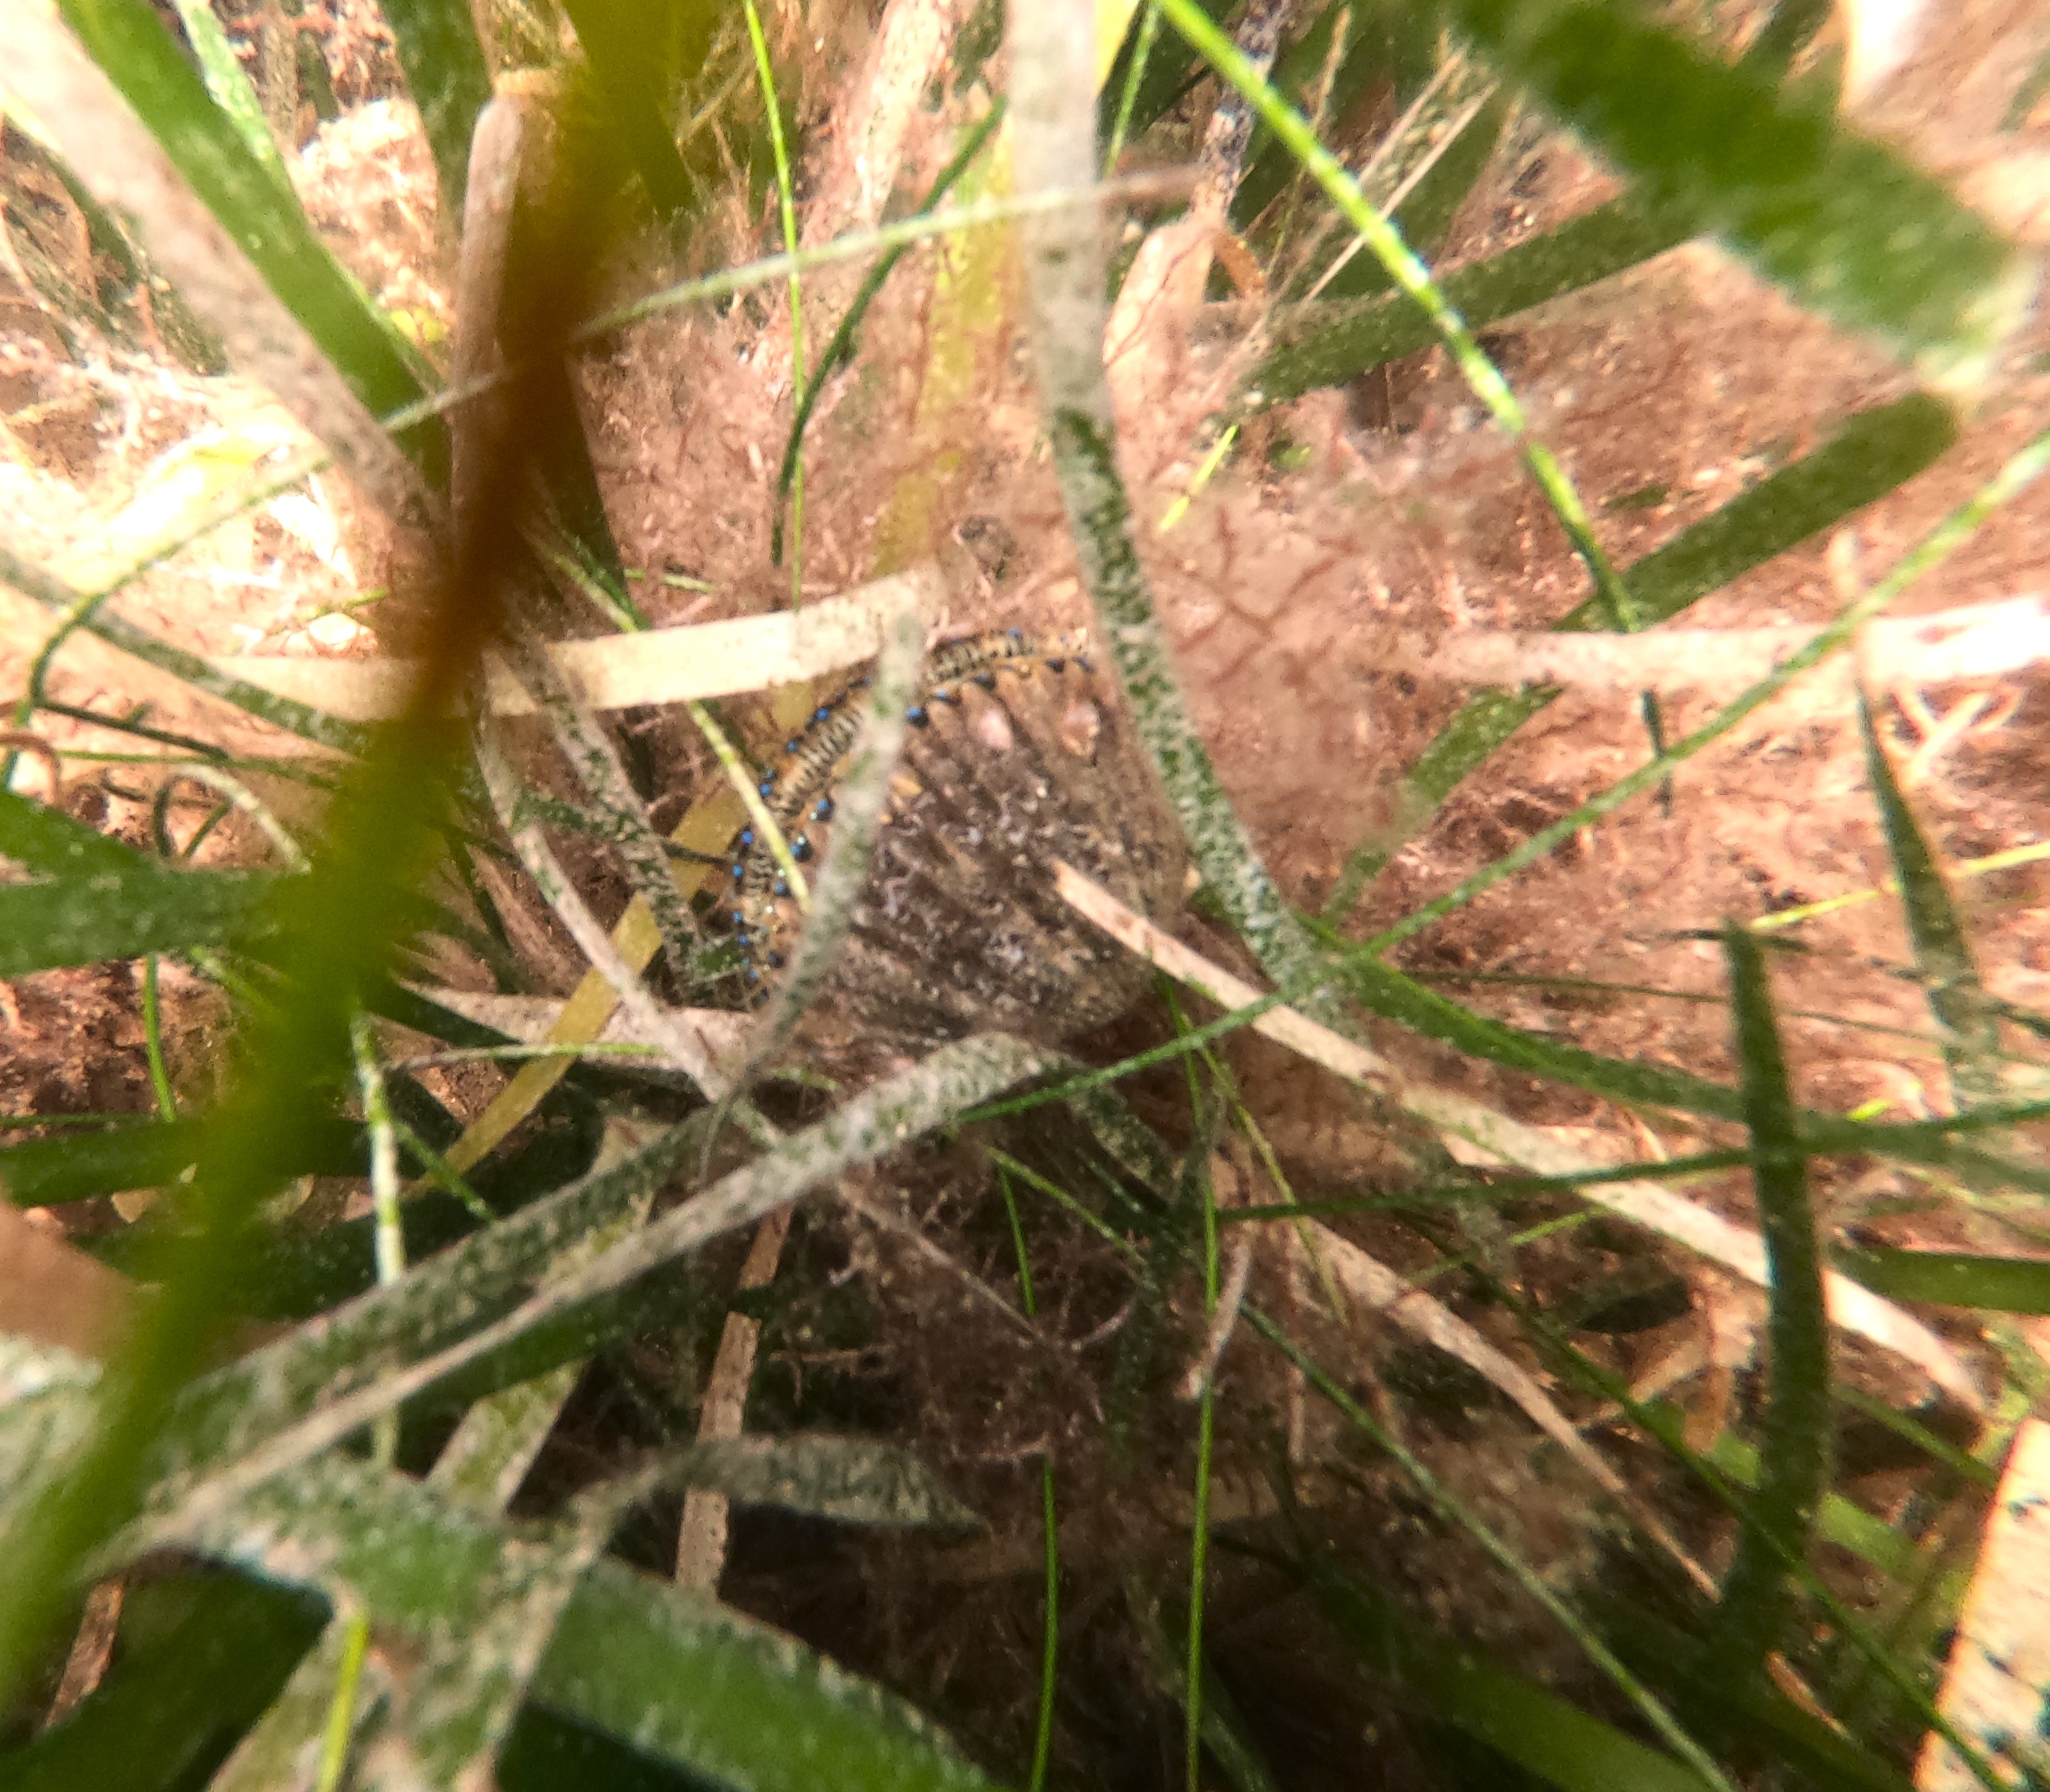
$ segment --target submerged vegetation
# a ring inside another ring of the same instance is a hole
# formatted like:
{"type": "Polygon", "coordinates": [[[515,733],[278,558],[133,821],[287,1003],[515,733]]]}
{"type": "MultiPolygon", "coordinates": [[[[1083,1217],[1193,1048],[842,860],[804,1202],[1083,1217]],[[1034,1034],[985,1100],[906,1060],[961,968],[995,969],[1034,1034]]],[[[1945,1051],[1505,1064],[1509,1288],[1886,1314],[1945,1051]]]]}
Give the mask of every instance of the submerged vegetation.
{"type": "Polygon", "coordinates": [[[0,1783],[12,1786],[2000,1786],[2042,1772],[2032,1685],[1987,1703],[1974,1665],[2036,1661],[1997,1598],[2036,1488],[2049,1300],[2042,954],[2037,475],[2050,457],[2026,203],[2046,45],[2011,21],[1916,51],[1990,120],[1907,130],[1858,7],[1377,0],[718,6],[700,0],[283,2],[66,0],[12,22],[0,172],[9,518],[0,915],[0,1783]]]}

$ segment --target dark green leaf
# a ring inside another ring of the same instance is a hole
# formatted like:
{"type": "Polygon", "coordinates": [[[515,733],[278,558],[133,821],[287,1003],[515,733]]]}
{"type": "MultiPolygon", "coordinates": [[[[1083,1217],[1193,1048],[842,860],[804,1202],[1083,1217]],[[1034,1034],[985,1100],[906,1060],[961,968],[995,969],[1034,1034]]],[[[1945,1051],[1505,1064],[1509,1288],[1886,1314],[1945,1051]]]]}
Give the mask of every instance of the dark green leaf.
{"type": "Polygon", "coordinates": [[[1823,1294],[1822,1264],[1785,1062],[1761,950],[1753,936],[1730,923],[1724,930],[1746,1118],[1754,1149],[1754,1184],[1770,1271],[1770,1390],[1761,1429],[1757,1491],[1741,1532],[1714,1627],[1714,1673],[1739,1680],[1754,1676],[1777,1645],[1787,1611],[1786,1564],[1803,1560],[1829,1477],[1831,1439],[1829,1325],[1823,1294]]]}
{"type": "MultiPolygon", "coordinates": [[[[1631,198],[1612,202],[1478,264],[1448,275],[1439,283],[1447,301],[1475,330],[1567,292],[1581,289],[1665,251],[1694,233],[1685,218],[1631,198]]],[[[1276,325],[1275,345],[1247,384],[1249,395],[1271,404],[1345,381],[1375,366],[1432,345],[1439,339],[1431,320],[1405,294],[1311,304],[1284,314],[1276,325]]]]}
{"type": "MultiPolygon", "coordinates": [[[[1500,91],[1486,102],[1451,140],[1431,143],[1432,162],[1394,214],[1394,221],[1411,247],[1426,259],[1434,255],[1492,156],[1510,110],[1510,96],[1500,91]]],[[[1323,289],[1331,301],[1341,301],[1386,291],[1392,280],[1382,261],[1362,247],[1352,255],[1323,289]]],[[[1343,233],[1336,249],[1340,253],[1357,240],[1349,231],[1343,233]]],[[[1320,259],[1311,273],[1320,274],[1324,263],[1320,259]]]]}
{"type": "Polygon", "coordinates": [[[491,95],[490,76],[466,0],[383,0],[381,11],[391,26],[396,48],[433,154],[438,179],[441,217],[452,224],[463,216],[469,155],[476,118],[491,95]]]}
{"type": "Polygon", "coordinates": [[[1637,180],[1643,192],[1713,232],[1803,302],[1852,327],[1877,332],[1941,364],[1984,358],[2014,325],[2027,299],[2026,271],[2013,250],[1986,222],[1892,150],[1853,132],[1804,91],[1779,86],[1769,69],[1730,64],[1663,28],[1625,0],[1453,0],[1452,16],[1491,59],[1637,180]]]}
{"type": "MultiPolygon", "coordinates": [[[[1131,141],[1161,116],[1198,72],[1193,52],[1175,33],[1163,30],[1156,33],[1130,112],[1127,141],[1131,141]]],[[[1108,148],[1146,9],[1144,0],[1134,7],[1123,44],[1097,98],[1097,133],[1099,154],[1108,148]]],[[[1197,0],[1207,15],[1219,23],[1230,14],[1237,0],[1197,0]]]]}
{"type": "Polygon", "coordinates": [[[0,859],[12,859],[28,871],[55,878],[109,876],[121,877],[161,871],[162,864],[134,848],[100,833],[49,805],[8,790],[0,789],[0,859]]]}
{"type": "Polygon", "coordinates": [[[129,1590],[123,1619],[123,1650],[111,1673],[67,1720],[11,1755],[0,1755],[0,1781],[13,1792],[76,1792],[82,1787],[122,1787],[124,1792],[166,1792],[202,1784],[284,1683],[298,1656],[319,1632],[322,1612],[317,1599],[231,1576],[186,1573],[142,1583],[129,1590]]]}
{"type": "Polygon", "coordinates": [[[1830,0],[1779,0],[1743,59],[1753,72],[1763,76],[1779,77],[1828,19],[1833,9],[1830,0]]]}
{"type": "MultiPolygon", "coordinates": [[[[1324,115],[1327,122],[1341,119],[1378,80],[1388,79],[1404,103],[1429,78],[1436,65],[1438,46],[1424,8],[1363,6],[1353,0],[1331,0],[1312,24],[1278,57],[1269,80],[1277,92],[1308,119],[1315,114],[1335,32],[1343,25],[1347,33],[1343,56],[1331,80],[1324,115]]],[[[1264,122],[1256,121],[1246,158],[1246,172],[1234,198],[1230,216],[1239,228],[1249,226],[1297,172],[1296,158],[1283,146],[1275,143],[1264,122]]],[[[1175,33],[1156,38],[1156,56],[1173,46],[1173,54],[1187,56],[1187,47],[1175,33]]]]}
{"type": "MultiPolygon", "coordinates": [[[[578,1584],[536,1673],[532,1696],[541,1703],[744,1792],[816,1792],[824,1767],[836,1792],[975,1792],[989,1784],[909,1706],[739,1614],[602,1560],[578,1584]]],[[[424,1485],[345,1457],[333,1455],[255,1488],[244,1501],[185,1533],[187,1545],[271,1577],[352,1589],[382,1624],[445,1638],[445,1613],[474,1609],[511,1549],[530,1545],[533,1533],[496,1522],[424,1485]]]]}
{"type": "MultiPolygon", "coordinates": [[[[102,1132],[68,1134],[0,1149],[0,1191],[17,1206],[49,1206],[128,1190],[163,1186],[195,1161],[204,1125],[196,1120],[124,1124],[102,1132]]],[[[361,1128],[348,1121],[307,1117],[300,1131],[304,1156],[298,1174],[345,1176],[366,1174],[368,1160],[361,1128]]]]}
{"type": "Polygon", "coordinates": [[[10,979],[43,969],[231,944],[247,937],[265,922],[265,904],[279,881],[270,875],[235,872],[179,872],[150,869],[130,876],[98,875],[58,882],[0,886],[0,979],[10,979]]]}
{"type": "Polygon", "coordinates": [[[1884,1248],[1843,1249],[1831,1253],[1834,1264],[1860,1284],[1890,1298],[1981,1310],[2036,1315],[2050,1313],[2050,1261],[1884,1248]]]}
{"type": "MultiPolygon", "coordinates": [[[[703,1136],[701,1126],[675,1128],[641,1151],[584,1178],[424,1263],[396,1284],[370,1288],[353,1301],[215,1371],[180,1393],[168,1423],[156,1472],[173,1473],[240,1454],[318,1406],[376,1378],[382,1365],[462,1334],[501,1312],[559,1253],[661,1185],[703,1136]]],[[[423,1195],[408,1205],[434,1215],[461,1209],[423,1195]]],[[[350,1233],[355,1262],[367,1257],[368,1232],[359,1223],[350,1233]]]]}
{"type": "Polygon", "coordinates": [[[657,212],[672,217],[684,210],[695,197],[696,183],[680,154],[668,123],[661,56],[650,55],[645,14],[618,0],[564,0],[563,9],[576,30],[605,108],[606,131],[626,151],[657,212]]]}
{"type": "Polygon", "coordinates": [[[1398,1697],[1424,1713],[1476,1738],[1518,1766],[1569,1792],[1701,1792],[1701,1782],[1691,1769],[1472,1651],[1461,1650],[1416,1630],[1358,1581],[1327,1566],[1311,1573],[1311,1582],[1324,1614],[1374,1670],[1393,1681],[1398,1697]]]}
{"type": "Polygon", "coordinates": [[[705,1782],[673,1763],[660,1760],[600,1730],[530,1704],[522,1708],[500,1759],[497,1778],[502,1792],[588,1792],[600,1786],[606,1792],[705,1792],[705,1782]]]}
{"type": "Polygon", "coordinates": [[[1868,699],[1860,691],[1859,713],[1866,764],[1901,892],[1903,910],[1931,1008],[1945,1031],[1944,1050],[1955,1105],[1966,1109],[1997,1099],[2001,1091],[1999,1033],[1963,928],[1951,902],[1941,870],[1902,792],[1874,727],[1868,699]]]}

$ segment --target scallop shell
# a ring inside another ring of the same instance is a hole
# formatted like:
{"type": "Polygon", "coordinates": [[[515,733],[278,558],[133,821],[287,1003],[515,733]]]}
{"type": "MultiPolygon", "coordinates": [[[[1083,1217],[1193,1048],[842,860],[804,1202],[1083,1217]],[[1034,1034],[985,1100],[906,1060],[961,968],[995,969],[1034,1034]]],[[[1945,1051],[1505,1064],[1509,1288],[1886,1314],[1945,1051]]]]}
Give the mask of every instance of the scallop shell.
{"type": "MultiPolygon", "coordinates": [[[[1111,676],[1078,642],[1040,644],[1016,629],[952,643],[934,651],[893,778],[890,801],[836,970],[805,1026],[809,1044],[844,1065],[925,1050],[976,1030],[998,1029],[1050,1044],[1117,1017],[1148,988],[1150,968],[1071,912],[1055,893],[1050,867],[1063,859],[1148,916],[1164,919],[1179,904],[1186,862],[1182,837],[1111,676]]],[[[859,730],[863,678],[822,704],[760,788],[797,859],[820,855],[830,836],[836,785],[859,730]]],[[[769,851],[749,828],[733,844],[731,913],[751,994],[765,994],[789,958],[804,917],[769,851]]]]}

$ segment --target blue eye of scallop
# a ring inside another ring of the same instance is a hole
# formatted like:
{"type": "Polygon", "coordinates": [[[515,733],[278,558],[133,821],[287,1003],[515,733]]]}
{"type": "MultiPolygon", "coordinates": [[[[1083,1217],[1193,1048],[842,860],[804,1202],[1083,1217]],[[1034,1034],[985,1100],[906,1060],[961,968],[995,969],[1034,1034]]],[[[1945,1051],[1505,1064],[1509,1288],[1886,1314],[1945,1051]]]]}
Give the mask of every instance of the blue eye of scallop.
{"type": "Polygon", "coordinates": [[[739,836],[739,843],[744,847],[752,847],[754,843],[755,837],[753,829],[750,828],[743,830],[739,836]]]}
{"type": "Polygon", "coordinates": [[[906,710],[906,719],[914,727],[924,727],[929,723],[930,718],[927,711],[922,706],[914,705],[906,710]]]}
{"type": "Polygon", "coordinates": [[[1023,628],[1013,627],[1007,631],[1010,638],[1015,641],[1021,641],[1024,639],[1023,628]]]}
{"type": "Polygon", "coordinates": [[[930,694],[933,701],[953,705],[957,703],[959,699],[953,691],[944,688],[936,688],[930,694]]]}
{"type": "Polygon", "coordinates": [[[773,886],[773,893],[778,897],[785,897],[790,894],[790,886],[785,880],[780,877],[776,879],[773,886]]]}
{"type": "Polygon", "coordinates": [[[984,672],[975,675],[974,682],[984,691],[994,690],[996,680],[993,673],[984,672]]]}
{"type": "Polygon", "coordinates": [[[790,843],[790,851],[793,859],[800,862],[809,859],[812,855],[813,849],[808,838],[803,835],[797,835],[790,843]]]}
{"type": "Polygon", "coordinates": [[[781,953],[773,951],[766,954],[766,961],[771,969],[781,969],[786,961],[781,953]]]}
{"type": "Polygon", "coordinates": [[[801,742],[798,738],[793,738],[786,742],[785,751],[788,754],[794,754],[799,750],[801,742]]]}
{"type": "Polygon", "coordinates": [[[813,721],[822,723],[829,719],[832,712],[830,707],[822,705],[815,711],[813,721]]]}
{"type": "Polygon", "coordinates": [[[735,880],[743,879],[745,875],[745,868],[742,863],[736,861],[731,867],[731,874],[735,880]]]}
{"type": "Polygon", "coordinates": [[[773,793],[774,788],[774,779],[771,777],[763,779],[758,786],[758,793],[765,797],[768,797],[773,793]]]}
{"type": "Polygon", "coordinates": [[[835,806],[833,799],[828,795],[820,798],[815,805],[812,812],[813,820],[822,822],[829,819],[833,813],[835,806]]]}

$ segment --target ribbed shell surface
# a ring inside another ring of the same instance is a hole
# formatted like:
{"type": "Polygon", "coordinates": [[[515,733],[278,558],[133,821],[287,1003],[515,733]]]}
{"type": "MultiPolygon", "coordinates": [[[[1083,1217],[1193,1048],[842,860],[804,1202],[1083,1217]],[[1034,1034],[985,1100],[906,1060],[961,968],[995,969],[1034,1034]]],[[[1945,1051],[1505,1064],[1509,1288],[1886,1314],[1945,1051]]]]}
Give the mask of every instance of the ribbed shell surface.
{"type": "MultiPolygon", "coordinates": [[[[1117,1017],[1148,986],[1149,968],[1070,911],[1054,891],[1053,865],[1064,860],[1144,914],[1164,918],[1179,902],[1186,863],[1181,837],[1108,669],[1072,645],[1041,645],[1015,631],[953,643],[934,652],[893,779],[887,812],[832,979],[806,1026],[806,1038],[828,1059],[852,1064],[923,1050],[973,1031],[995,1028],[1051,1043],[1117,1017]]],[[[816,860],[829,840],[836,784],[859,728],[862,683],[820,706],[761,788],[796,858],[816,860]]],[[[787,961],[805,918],[770,855],[750,828],[735,843],[732,916],[752,991],[766,991],[787,961]]]]}

